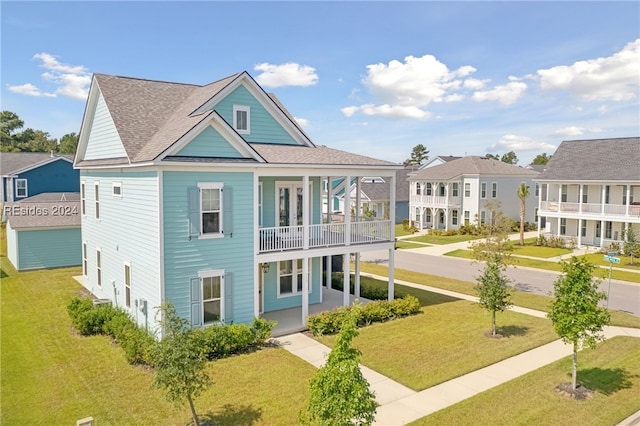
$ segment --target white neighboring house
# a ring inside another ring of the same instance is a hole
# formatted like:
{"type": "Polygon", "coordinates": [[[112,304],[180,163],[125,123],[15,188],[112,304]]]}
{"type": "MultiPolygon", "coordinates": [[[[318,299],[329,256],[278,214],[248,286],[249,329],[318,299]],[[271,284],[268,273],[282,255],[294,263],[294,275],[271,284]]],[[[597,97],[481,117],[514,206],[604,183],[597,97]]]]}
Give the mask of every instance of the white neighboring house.
{"type": "Polygon", "coordinates": [[[588,246],[607,247],[613,242],[622,243],[624,239],[623,233],[627,226],[632,226],[635,230],[640,230],[640,137],[566,141],[561,143],[544,170],[536,179],[542,188],[539,206],[538,233],[563,237],[574,240],[578,247],[588,246]]]}
{"type": "Polygon", "coordinates": [[[490,220],[489,213],[485,206],[490,200],[498,200],[501,204],[500,210],[507,216],[519,221],[520,201],[517,195],[517,188],[522,182],[529,186],[531,195],[527,198],[525,220],[534,223],[538,192],[533,179],[538,175],[536,171],[479,156],[467,156],[438,165],[421,169],[409,175],[410,195],[410,204],[409,208],[410,220],[415,221],[417,229],[458,229],[461,225],[477,223],[482,224],[490,220]]]}

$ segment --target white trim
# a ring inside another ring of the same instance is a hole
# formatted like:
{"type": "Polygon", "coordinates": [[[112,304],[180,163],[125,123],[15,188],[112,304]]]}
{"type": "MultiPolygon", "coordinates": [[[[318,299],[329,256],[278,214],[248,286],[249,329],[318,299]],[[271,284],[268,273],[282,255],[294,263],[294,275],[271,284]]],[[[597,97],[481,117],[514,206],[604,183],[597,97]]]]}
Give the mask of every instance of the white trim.
{"type": "Polygon", "coordinates": [[[112,196],[115,198],[121,198],[123,197],[122,192],[122,182],[120,181],[115,181],[113,182],[112,183],[112,196]],[[118,188],[118,193],[116,193],[116,188],[118,188]]]}
{"type": "Polygon", "coordinates": [[[233,127],[237,133],[242,135],[245,134],[251,134],[251,125],[250,114],[251,116],[250,106],[244,105],[233,105],[233,127]],[[246,112],[246,129],[244,128],[241,129],[237,126],[239,125],[237,117],[238,112],[246,112]]]}
{"type": "Polygon", "coordinates": [[[160,293],[158,299],[161,303],[165,303],[165,267],[164,258],[165,254],[164,245],[164,225],[163,206],[164,202],[163,189],[163,170],[158,170],[157,180],[158,178],[158,220],[159,228],[158,232],[159,244],[159,269],[160,284],[159,289],[160,293]]]}
{"type": "Polygon", "coordinates": [[[199,271],[198,274],[200,281],[200,306],[201,322],[202,326],[207,326],[220,323],[225,321],[225,269],[216,269],[212,270],[199,271]],[[220,297],[213,299],[205,299],[208,301],[220,300],[220,321],[217,321],[205,323],[204,318],[205,311],[204,306],[205,302],[203,288],[203,279],[208,278],[220,277],[220,297]]]}
{"type": "Polygon", "coordinates": [[[25,178],[17,178],[14,180],[15,184],[15,189],[14,198],[24,198],[28,197],[28,180],[25,178]],[[19,191],[18,184],[20,183],[24,183],[24,195],[19,195],[19,191]]]}
{"type": "Polygon", "coordinates": [[[224,232],[223,225],[224,223],[223,217],[224,209],[224,198],[223,194],[224,188],[224,184],[220,182],[198,182],[199,193],[200,231],[199,239],[224,238],[224,232]],[[218,228],[218,232],[214,232],[204,233],[202,217],[203,213],[202,208],[202,190],[204,190],[215,189],[219,190],[218,228]]]}

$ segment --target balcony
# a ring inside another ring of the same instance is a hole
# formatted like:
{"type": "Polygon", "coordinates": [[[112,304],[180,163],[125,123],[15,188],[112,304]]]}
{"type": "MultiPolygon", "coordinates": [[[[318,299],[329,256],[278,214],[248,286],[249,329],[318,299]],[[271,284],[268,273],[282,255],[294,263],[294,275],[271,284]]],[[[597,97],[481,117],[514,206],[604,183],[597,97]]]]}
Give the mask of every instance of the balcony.
{"type": "Polygon", "coordinates": [[[311,224],[306,230],[304,226],[264,227],[259,229],[259,253],[266,253],[329,247],[388,242],[392,241],[392,225],[390,220],[366,220],[347,223],[311,224]]]}
{"type": "Polygon", "coordinates": [[[453,197],[421,195],[411,195],[410,200],[411,204],[415,206],[417,205],[425,207],[436,207],[440,208],[453,207],[460,207],[460,197],[453,197]]]}
{"type": "Polygon", "coordinates": [[[563,216],[562,213],[571,216],[578,216],[595,218],[596,217],[607,217],[625,219],[623,218],[634,219],[640,219],[640,205],[633,204],[628,206],[621,204],[611,204],[583,203],[568,202],[548,201],[541,201],[539,213],[541,215],[551,214],[553,216],[563,216]]]}

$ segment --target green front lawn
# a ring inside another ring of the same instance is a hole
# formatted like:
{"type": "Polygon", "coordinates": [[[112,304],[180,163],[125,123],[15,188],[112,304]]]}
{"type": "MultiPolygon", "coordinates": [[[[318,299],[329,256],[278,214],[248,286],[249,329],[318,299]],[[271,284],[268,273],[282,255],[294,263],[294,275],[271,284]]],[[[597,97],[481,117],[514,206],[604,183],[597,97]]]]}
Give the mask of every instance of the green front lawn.
{"type": "Polygon", "coordinates": [[[591,399],[583,401],[574,400],[560,395],[554,389],[557,384],[571,381],[571,358],[568,357],[491,389],[411,423],[415,426],[426,425],[526,425],[539,424],[558,425],[563,424],[598,425],[615,425],[640,409],[640,374],[640,340],[632,337],[615,337],[598,345],[595,350],[586,349],[578,354],[578,383],[596,392],[591,399]]]}
{"type": "MultiPolygon", "coordinates": [[[[631,256],[618,255],[616,256],[622,261],[618,264],[611,265],[615,268],[622,268],[640,271],[640,260],[637,256],[633,258],[634,264],[631,263],[631,256]]],[[[604,260],[604,254],[600,253],[592,253],[584,256],[592,263],[600,266],[604,266],[608,268],[610,266],[610,262],[604,260]]]]}
{"type": "Polygon", "coordinates": [[[455,235],[447,236],[427,234],[414,237],[408,238],[407,237],[406,241],[413,241],[425,243],[430,244],[437,244],[439,245],[455,243],[473,240],[482,238],[478,236],[466,235],[455,235]]]}
{"type": "MultiPolygon", "coordinates": [[[[354,343],[362,352],[362,364],[411,388],[418,391],[465,374],[557,339],[550,321],[509,311],[497,315],[498,332],[507,336],[501,339],[490,339],[483,334],[491,329],[491,316],[474,302],[449,298],[423,307],[421,314],[385,323],[378,323],[361,329],[354,343]]],[[[413,294],[422,293],[422,299],[428,301],[433,298],[443,296],[422,290],[410,289],[413,294]]],[[[319,336],[318,340],[331,347],[335,341],[335,336],[319,336]]],[[[399,293],[409,292],[407,287],[396,285],[399,293]]]]}
{"type": "Polygon", "coordinates": [[[412,249],[429,247],[429,245],[425,244],[418,243],[405,241],[406,240],[398,240],[396,243],[396,248],[399,249],[412,249]]]}

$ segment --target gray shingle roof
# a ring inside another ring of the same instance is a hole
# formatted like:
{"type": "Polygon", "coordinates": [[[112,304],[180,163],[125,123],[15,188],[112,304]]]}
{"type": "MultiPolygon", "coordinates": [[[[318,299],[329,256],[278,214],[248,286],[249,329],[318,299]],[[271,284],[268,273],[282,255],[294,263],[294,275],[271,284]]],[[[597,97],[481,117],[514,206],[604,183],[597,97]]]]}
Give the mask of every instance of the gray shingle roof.
{"type": "MultiPolygon", "coordinates": [[[[390,193],[390,183],[388,178],[385,178],[385,182],[383,183],[362,182],[360,185],[361,191],[366,194],[369,199],[374,201],[379,200],[388,200],[390,193]]],[[[405,168],[404,169],[396,171],[396,177],[395,181],[396,185],[396,201],[400,202],[405,201],[409,201],[409,192],[410,186],[407,179],[410,172],[414,172],[416,170],[405,168]]]]}
{"type": "Polygon", "coordinates": [[[20,202],[7,204],[4,209],[8,221],[13,229],[36,228],[65,227],[80,227],[81,223],[80,205],[79,201],[36,202],[26,202],[22,201],[20,202]]]}
{"type": "Polygon", "coordinates": [[[317,146],[313,147],[296,145],[279,145],[263,143],[253,143],[249,144],[269,163],[276,164],[307,164],[330,165],[351,165],[374,166],[391,166],[400,167],[395,163],[393,163],[326,147],[327,146],[317,146]]]}
{"type": "Polygon", "coordinates": [[[431,179],[438,180],[450,180],[463,175],[478,175],[501,176],[525,176],[534,177],[538,175],[538,172],[484,157],[476,156],[468,156],[449,161],[440,165],[418,170],[410,175],[410,179],[415,180],[427,180],[431,179]]]}
{"type": "Polygon", "coordinates": [[[628,138],[602,139],[563,141],[552,156],[544,171],[538,176],[539,180],[547,180],[583,181],[587,180],[598,181],[640,181],[640,137],[630,137],[628,138]]]}
{"type": "MultiPolygon", "coordinates": [[[[202,111],[198,110],[245,73],[238,73],[204,86],[148,80],[100,74],[95,74],[93,78],[104,98],[128,157],[77,161],[76,166],[106,166],[151,161],[157,159],[182,137],[200,123],[211,118],[215,111],[202,111]]],[[[269,163],[280,164],[307,164],[384,166],[396,164],[325,147],[272,145],[255,143],[250,145],[269,163]]],[[[303,135],[308,138],[293,117],[273,94],[266,94],[299,131],[303,135]]]]}
{"type": "Polygon", "coordinates": [[[43,193],[39,194],[20,200],[21,203],[30,203],[47,202],[70,201],[80,201],[80,192],[50,192],[48,193],[43,193]]]}
{"type": "Polygon", "coordinates": [[[38,152],[2,152],[0,155],[0,173],[3,175],[11,175],[26,169],[50,162],[55,158],[59,158],[61,157],[73,161],[73,155],[62,155],[56,154],[52,157],[50,153],[38,152]]]}

